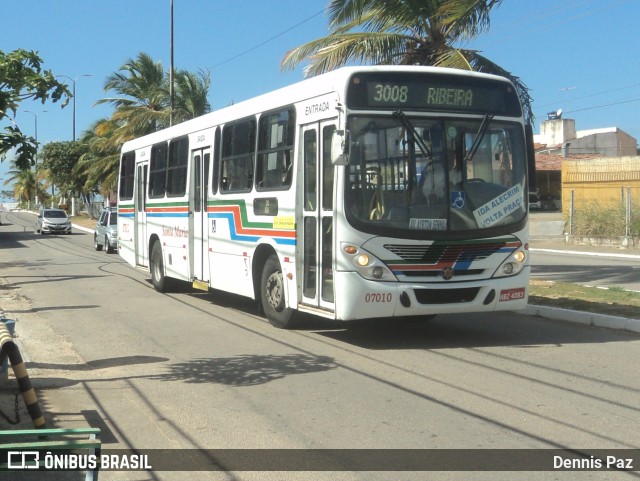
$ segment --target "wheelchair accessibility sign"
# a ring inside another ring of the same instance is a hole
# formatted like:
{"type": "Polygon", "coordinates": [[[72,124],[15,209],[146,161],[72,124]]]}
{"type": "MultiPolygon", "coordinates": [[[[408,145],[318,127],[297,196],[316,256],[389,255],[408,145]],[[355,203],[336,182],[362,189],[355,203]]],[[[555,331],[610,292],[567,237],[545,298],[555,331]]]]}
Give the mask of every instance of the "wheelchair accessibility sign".
{"type": "Polygon", "coordinates": [[[457,209],[461,209],[465,207],[466,203],[466,199],[465,192],[461,191],[455,191],[450,193],[450,202],[451,208],[457,209]]]}

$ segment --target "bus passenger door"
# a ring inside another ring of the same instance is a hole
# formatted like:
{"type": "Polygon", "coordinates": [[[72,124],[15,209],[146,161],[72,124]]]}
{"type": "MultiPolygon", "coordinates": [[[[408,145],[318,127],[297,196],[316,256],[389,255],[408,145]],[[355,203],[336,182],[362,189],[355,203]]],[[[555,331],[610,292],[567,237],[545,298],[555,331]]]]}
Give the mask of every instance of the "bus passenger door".
{"type": "Polygon", "coordinates": [[[207,228],[207,210],[209,166],[211,159],[211,147],[191,151],[189,202],[189,243],[190,277],[194,282],[194,286],[203,289],[208,289],[209,281],[208,243],[207,228]]]}
{"type": "Polygon", "coordinates": [[[136,164],[134,206],[135,211],[134,216],[134,233],[135,253],[136,265],[143,266],[148,266],[148,254],[146,215],[146,195],[147,185],[148,163],[145,162],[136,164]]]}
{"type": "Polygon", "coordinates": [[[304,127],[302,132],[303,146],[303,183],[302,196],[303,223],[302,230],[303,248],[302,297],[305,304],[331,311],[335,311],[334,289],[333,250],[334,167],[331,163],[331,137],[336,127],[334,122],[322,122],[304,127]]]}

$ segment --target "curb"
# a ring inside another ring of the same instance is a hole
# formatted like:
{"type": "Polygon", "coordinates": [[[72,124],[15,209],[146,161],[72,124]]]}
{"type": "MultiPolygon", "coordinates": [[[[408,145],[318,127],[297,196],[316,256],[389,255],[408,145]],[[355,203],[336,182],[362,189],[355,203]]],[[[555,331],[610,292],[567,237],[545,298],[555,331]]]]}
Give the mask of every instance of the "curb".
{"type": "Polygon", "coordinates": [[[640,320],[636,319],[613,316],[606,315],[545,306],[529,305],[523,312],[528,315],[570,322],[589,326],[620,330],[640,333],[640,320]]]}
{"type": "Polygon", "coordinates": [[[72,223],[72,228],[78,230],[88,233],[93,233],[94,231],[95,230],[91,229],[75,224],[72,223]]]}

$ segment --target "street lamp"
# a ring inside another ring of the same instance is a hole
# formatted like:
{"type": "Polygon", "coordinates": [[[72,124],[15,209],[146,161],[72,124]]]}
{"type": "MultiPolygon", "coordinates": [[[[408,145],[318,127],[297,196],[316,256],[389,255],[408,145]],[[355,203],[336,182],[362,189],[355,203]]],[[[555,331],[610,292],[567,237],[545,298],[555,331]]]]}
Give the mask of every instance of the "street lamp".
{"type": "MultiPolygon", "coordinates": [[[[38,147],[39,149],[38,140],[38,124],[37,120],[38,118],[38,114],[32,111],[24,110],[24,112],[34,114],[34,122],[35,138],[36,146],[34,163],[35,169],[34,177],[35,183],[35,206],[39,205],[38,192],[38,169],[37,164],[38,158],[38,147]]],[[[41,113],[47,113],[46,109],[45,111],[41,111],[41,113]]]]}
{"type": "Polygon", "coordinates": [[[73,141],[77,140],[76,139],[76,82],[79,78],[84,77],[91,77],[91,74],[82,74],[74,79],[66,75],[58,75],[55,77],[64,77],[72,82],[72,102],[73,116],[72,120],[73,136],[73,141]]]}

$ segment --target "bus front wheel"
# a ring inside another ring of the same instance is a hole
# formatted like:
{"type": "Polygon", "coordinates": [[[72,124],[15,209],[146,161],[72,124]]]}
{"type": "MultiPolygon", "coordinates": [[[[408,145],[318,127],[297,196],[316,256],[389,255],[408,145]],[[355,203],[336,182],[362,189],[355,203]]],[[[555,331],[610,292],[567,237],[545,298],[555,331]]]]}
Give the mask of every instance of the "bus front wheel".
{"type": "Polygon", "coordinates": [[[279,328],[292,328],[294,321],[293,310],[285,307],[285,291],[283,274],[277,256],[271,255],[266,261],[262,272],[260,288],[260,299],[263,311],[271,324],[279,328]]]}
{"type": "Polygon", "coordinates": [[[162,248],[159,242],[155,242],[152,247],[150,259],[150,271],[153,285],[156,291],[163,293],[167,292],[169,288],[169,279],[167,279],[164,272],[164,268],[162,248]]]}

